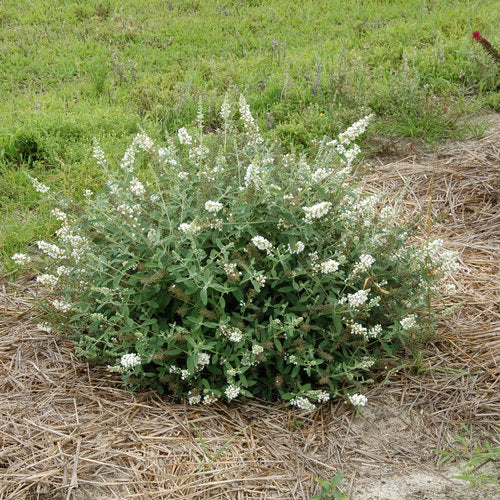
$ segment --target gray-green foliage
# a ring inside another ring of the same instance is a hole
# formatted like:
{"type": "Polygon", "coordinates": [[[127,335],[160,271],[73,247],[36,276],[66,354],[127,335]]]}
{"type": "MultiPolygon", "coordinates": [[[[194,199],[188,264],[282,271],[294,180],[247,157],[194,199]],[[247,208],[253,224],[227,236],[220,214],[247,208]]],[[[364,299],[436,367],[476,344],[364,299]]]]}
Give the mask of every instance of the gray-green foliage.
{"type": "MultiPolygon", "coordinates": [[[[109,180],[98,194],[87,193],[84,207],[72,208],[67,204],[52,212],[62,223],[55,243],[38,242],[43,255],[34,258],[42,270],[39,281],[53,287],[46,309],[51,323],[74,338],[79,354],[108,365],[133,386],[145,385],[206,404],[220,397],[255,396],[271,399],[279,397],[303,409],[314,409],[314,404],[361,387],[382,356],[391,355],[406,341],[409,333],[427,326],[420,314],[424,307],[427,315],[430,296],[441,292],[445,276],[455,269],[455,255],[442,249],[439,240],[418,246],[411,244],[412,225],[398,223],[398,204],[384,197],[363,193],[359,186],[362,171],[354,167],[359,150],[354,141],[365,129],[372,116],[361,119],[335,140],[325,138],[317,144],[314,158],[278,154],[262,137],[245,101],[241,96],[238,111],[241,120],[234,122],[235,112],[226,98],[221,110],[223,129],[216,135],[204,135],[201,109],[191,133],[183,128],[159,147],[146,134],[137,134],[117,170],[110,167],[97,143],[94,154],[109,180]]],[[[357,394],[349,398],[354,405],[364,405],[363,397],[357,394]]],[[[42,193],[48,189],[33,179],[35,188],[42,193]]]]}

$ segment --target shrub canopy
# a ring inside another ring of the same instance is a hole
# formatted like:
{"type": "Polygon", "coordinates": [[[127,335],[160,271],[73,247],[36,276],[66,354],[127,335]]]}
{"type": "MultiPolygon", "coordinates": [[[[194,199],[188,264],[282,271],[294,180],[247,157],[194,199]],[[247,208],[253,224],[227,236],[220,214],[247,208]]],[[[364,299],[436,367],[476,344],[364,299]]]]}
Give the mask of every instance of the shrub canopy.
{"type": "MultiPolygon", "coordinates": [[[[61,329],[75,339],[77,354],[106,364],[132,386],[144,385],[185,398],[192,403],[257,396],[268,399],[281,398],[301,408],[312,409],[316,403],[359,389],[377,367],[377,359],[394,353],[425,321],[420,312],[428,310],[430,297],[443,291],[446,276],[456,268],[455,254],[442,250],[440,240],[412,245],[413,222],[402,223],[397,203],[382,196],[364,193],[360,187],[362,169],[354,167],[360,151],[354,140],[365,130],[372,116],[363,118],[334,140],[326,137],[316,144],[314,158],[280,154],[263,140],[243,96],[236,112],[226,98],[221,110],[223,129],[216,135],[204,135],[201,109],[194,130],[181,129],[161,147],[140,132],[126,152],[118,169],[111,168],[96,141],[93,155],[109,177],[99,194],[86,193],[86,205],[75,209],[64,203],[52,212],[61,222],[55,243],[37,242],[42,255],[38,257],[39,281],[53,288],[47,306],[48,321],[40,327],[61,329]]],[[[350,395],[350,401],[358,406],[367,401],[361,394],[350,395]]],[[[49,188],[33,179],[34,188],[50,196],[49,188]]],[[[17,253],[14,259],[24,265],[29,257],[17,253]]]]}

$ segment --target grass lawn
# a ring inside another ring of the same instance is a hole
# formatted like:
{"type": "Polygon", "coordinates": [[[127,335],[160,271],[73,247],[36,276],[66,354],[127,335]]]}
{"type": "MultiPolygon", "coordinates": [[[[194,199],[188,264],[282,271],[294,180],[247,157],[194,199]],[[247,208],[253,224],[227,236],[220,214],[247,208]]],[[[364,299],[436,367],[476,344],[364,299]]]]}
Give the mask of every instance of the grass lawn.
{"type": "Polygon", "coordinates": [[[26,171],[77,199],[86,188],[96,188],[102,178],[90,154],[92,138],[97,137],[110,156],[117,159],[140,128],[158,141],[194,119],[201,96],[210,130],[219,126],[218,110],[226,91],[244,92],[267,138],[278,139],[285,149],[306,150],[311,140],[325,134],[333,136],[371,108],[379,117],[367,136],[403,136],[432,141],[482,134],[481,121],[474,119],[488,109],[499,110],[498,67],[470,36],[477,29],[497,47],[500,16],[496,1],[418,0],[327,1],[253,0],[152,0],[148,2],[104,0],[42,2],[41,0],[0,3],[0,32],[3,50],[0,65],[0,255],[7,257],[54,229],[48,206],[42,204],[24,175],[26,171]]]}

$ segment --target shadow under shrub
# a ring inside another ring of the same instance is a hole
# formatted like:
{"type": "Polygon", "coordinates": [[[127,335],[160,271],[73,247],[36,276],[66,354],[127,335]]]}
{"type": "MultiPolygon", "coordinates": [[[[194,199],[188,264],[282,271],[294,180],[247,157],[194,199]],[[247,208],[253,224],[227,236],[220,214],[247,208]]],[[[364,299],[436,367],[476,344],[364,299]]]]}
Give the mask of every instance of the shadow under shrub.
{"type": "MultiPolygon", "coordinates": [[[[54,328],[72,336],[78,354],[106,364],[132,386],[144,385],[188,399],[189,403],[210,403],[221,397],[231,400],[240,395],[248,397],[281,398],[303,409],[313,409],[316,403],[346,393],[354,406],[362,406],[367,399],[357,392],[370,377],[379,358],[392,354],[418,330],[432,325],[428,312],[429,298],[442,292],[447,274],[456,268],[455,255],[442,249],[439,240],[417,246],[410,243],[413,225],[398,223],[398,203],[382,197],[363,193],[359,186],[360,177],[354,165],[360,150],[354,141],[366,128],[372,116],[363,118],[334,140],[325,138],[317,144],[315,157],[280,155],[265,143],[243,97],[239,98],[239,122],[226,97],[221,110],[224,127],[216,136],[204,136],[201,108],[192,131],[182,128],[161,147],[144,134],[138,134],[124,156],[119,167],[112,170],[97,142],[93,154],[108,176],[107,184],[98,194],[86,193],[86,202],[78,214],[70,214],[64,204],[52,212],[61,221],[56,243],[38,242],[41,255],[32,257],[34,266],[42,270],[37,281],[53,288],[46,306],[47,320],[40,328],[54,328]]],[[[50,189],[33,178],[34,188],[50,197],[50,189]]],[[[31,258],[18,253],[12,259],[25,266],[31,258]]]]}

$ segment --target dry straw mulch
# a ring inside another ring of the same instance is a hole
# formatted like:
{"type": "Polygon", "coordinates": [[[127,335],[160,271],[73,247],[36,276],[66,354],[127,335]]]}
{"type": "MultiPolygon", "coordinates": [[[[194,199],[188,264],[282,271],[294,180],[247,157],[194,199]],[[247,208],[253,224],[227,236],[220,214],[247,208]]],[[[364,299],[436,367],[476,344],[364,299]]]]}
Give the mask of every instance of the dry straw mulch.
{"type": "MultiPolygon", "coordinates": [[[[440,337],[423,345],[423,359],[415,366],[393,367],[386,380],[373,384],[366,409],[358,418],[347,404],[337,401],[322,407],[312,414],[261,401],[190,407],[149,392],[127,393],[114,375],[74,357],[71,343],[36,329],[36,298],[44,293],[30,282],[0,281],[0,499],[209,498],[254,499],[258,498],[305,499],[318,490],[314,477],[328,478],[340,471],[344,471],[343,489],[354,498],[379,498],[370,487],[371,478],[382,478],[398,471],[433,471],[438,457],[433,451],[451,442],[461,422],[476,429],[477,433],[499,444],[495,430],[500,414],[499,378],[500,374],[500,205],[500,132],[499,127],[481,141],[440,147],[439,152],[410,153],[406,158],[378,160],[365,187],[396,194],[409,181],[405,204],[409,212],[429,210],[440,220],[432,224],[429,232],[446,240],[446,247],[459,251],[464,269],[457,278],[459,293],[452,300],[466,302],[439,325],[440,337]]],[[[451,498],[448,487],[426,498],[451,498]]],[[[425,498],[406,491],[386,498],[425,498]]],[[[470,489],[464,498],[476,498],[470,489]]]]}

